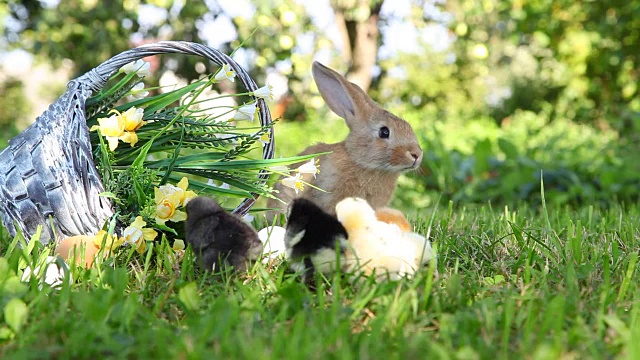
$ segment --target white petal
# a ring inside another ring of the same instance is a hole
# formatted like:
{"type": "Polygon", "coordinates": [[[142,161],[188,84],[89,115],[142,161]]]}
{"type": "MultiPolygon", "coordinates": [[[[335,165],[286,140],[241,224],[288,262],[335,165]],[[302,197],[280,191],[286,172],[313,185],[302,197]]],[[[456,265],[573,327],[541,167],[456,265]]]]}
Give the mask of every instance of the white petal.
{"type": "Polygon", "coordinates": [[[247,104],[239,107],[234,117],[234,120],[240,121],[241,120],[248,120],[253,121],[256,111],[256,104],[254,101],[253,103],[247,104]]]}
{"type": "Polygon", "coordinates": [[[272,86],[268,84],[254,91],[253,94],[255,97],[260,98],[271,100],[273,100],[273,93],[272,86]]]}
{"type": "Polygon", "coordinates": [[[140,59],[133,62],[131,62],[125,65],[120,70],[126,73],[129,74],[133,72],[137,73],[138,76],[145,76],[150,75],[150,63],[140,59]]]}
{"type": "Polygon", "coordinates": [[[310,160],[310,161],[298,167],[298,172],[304,174],[313,174],[315,178],[318,171],[313,159],[310,160]]]}
{"type": "Polygon", "coordinates": [[[276,173],[289,173],[289,171],[290,171],[288,167],[283,165],[275,165],[277,166],[273,166],[269,167],[269,170],[276,173]]]}
{"type": "Polygon", "coordinates": [[[144,83],[142,82],[140,82],[138,83],[132,87],[130,91],[133,93],[134,92],[139,92],[143,90],[144,88],[144,83]]]}
{"type": "Polygon", "coordinates": [[[300,180],[300,175],[299,173],[294,176],[287,177],[282,179],[281,182],[284,186],[291,188],[295,190],[296,194],[298,193],[298,189],[297,184],[300,180]]]}
{"type": "Polygon", "coordinates": [[[216,73],[215,77],[214,77],[216,81],[221,81],[225,79],[227,79],[233,82],[236,75],[235,71],[231,69],[230,65],[226,64],[223,64],[222,68],[216,73]]]}

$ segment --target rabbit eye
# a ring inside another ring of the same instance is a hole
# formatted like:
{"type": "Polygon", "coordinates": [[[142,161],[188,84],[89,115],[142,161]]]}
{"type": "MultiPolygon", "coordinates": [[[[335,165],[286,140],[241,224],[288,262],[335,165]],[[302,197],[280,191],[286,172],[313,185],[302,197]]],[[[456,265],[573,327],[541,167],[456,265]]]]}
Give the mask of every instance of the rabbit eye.
{"type": "Polygon", "coordinates": [[[389,138],[390,134],[390,131],[388,127],[384,126],[379,129],[379,137],[382,138],[389,138]]]}

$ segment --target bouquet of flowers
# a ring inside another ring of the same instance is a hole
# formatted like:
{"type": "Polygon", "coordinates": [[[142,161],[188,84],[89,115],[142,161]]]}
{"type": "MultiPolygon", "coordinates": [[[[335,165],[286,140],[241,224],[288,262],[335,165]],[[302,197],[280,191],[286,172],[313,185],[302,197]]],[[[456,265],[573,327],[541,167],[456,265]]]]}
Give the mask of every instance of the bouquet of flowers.
{"type": "Polygon", "coordinates": [[[186,218],[184,207],[194,196],[201,195],[211,196],[232,210],[240,201],[258,196],[273,197],[271,188],[263,182],[258,181],[260,173],[288,173],[287,164],[308,160],[310,156],[282,159],[263,159],[260,155],[264,147],[273,141],[273,123],[262,125],[254,121],[260,111],[256,99],[272,99],[272,88],[266,85],[255,90],[230,94],[219,94],[214,88],[223,81],[235,81],[236,73],[227,65],[223,65],[213,74],[176,89],[145,89],[144,78],[149,72],[149,63],[139,60],[122,67],[109,81],[103,90],[87,100],[87,124],[90,129],[95,161],[105,186],[105,192],[100,195],[110,198],[115,206],[115,221],[123,230],[121,236],[103,230],[94,236],[94,246],[112,249],[125,244],[132,246],[140,253],[144,252],[148,242],[164,237],[170,241],[177,252],[185,248],[183,223],[186,218]],[[149,96],[150,90],[160,90],[159,95],[149,96]]]}
{"type": "MultiPolygon", "coordinates": [[[[246,215],[258,196],[274,197],[273,190],[266,183],[272,173],[292,175],[287,165],[311,160],[312,156],[273,159],[273,126],[265,100],[271,98],[271,87],[260,87],[229,57],[203,45],[185,42],[160,42],[146,45],[120,53],[82,76],[69,82],[67,91],[27,129],[10,141],[9,147],[0,152],[0,211],[4,225],[12,235],[23,235],[27,242],[37,238],[44,244],[55,239],[59,246],[68,239],[94,248],[111,250],[126,244],[143,253],[151,242],[164,239],[178,251],[184,248],[185,205],[196,195],[211,196],[228,209],[241,216],[246,215]],[[212,74],[178,87],[145,88],[144,80],[151,66],[140,59],[162,53],[177,53],[203,56],[217,65],[212,74]],[[233,94],[217,92],[218,84],[239,80],[245,90],[233,94]]],[[[285,179],[285,185],[300,188],[302,184],[285,179]]]]}

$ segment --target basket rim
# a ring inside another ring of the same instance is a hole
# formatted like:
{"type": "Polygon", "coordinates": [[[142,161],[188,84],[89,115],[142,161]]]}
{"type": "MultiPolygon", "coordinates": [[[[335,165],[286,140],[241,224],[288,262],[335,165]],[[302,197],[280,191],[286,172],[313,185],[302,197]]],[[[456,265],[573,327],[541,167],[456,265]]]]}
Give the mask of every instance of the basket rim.
{"type": "MultiPolygon", "coordinates": [[[[75,80],[91,88],[93,92],[99,91],[106,83],[112,75],[119,71],[121,67],[129,63],[149,56],[166,54],[170,53],[201,56],[205,58],[219,66],[228,65],[233,69],[247,91],[252,92],[259,88],[255,82],[249,75],[247,71],[229,56],[216,49],[199,43],[183,41],[158,41],[160,42],[149,43],[124,51],[112,57],[75,80]]],[[[258,115],[262,128],[269,125],[273,122],[266,100],[250,95],[256,102],[259,109],[258,115]]],[[[259,195],[251,192],[251,198],[245,198],[232,212],[239,216],[246,215],[255,203],[259,195]]],[[[275,145],[274,128],[269,133],[269,142],[263,145],[262,159],[273,159],[275,151],[275,145]]],[[[268,180],[270,175],[267,170],[260,170],[257,181],[263,186],[268,180]]]]}
{"type": "MultiPolygon", "coordinates": [[[[28,239],[37,233],[39,226],[43,228],[41,240],[46,244],[49,240],[60,239],[69,236],[97,233],[109,219],[113,219],[113,205],[110,199],[98,195],[104,191],[103,180],[96,167],[93,157],[93,146],[90,141],[85,104],[87,99],[102,88],[121,67],[131,62],[153,55],[180,54],[200,56],[219,66],[227,65],[233,69],[247,91],[254,92],[258,87],[247,71],[226,54],[202,44],[183,41],[160,41],[139,46],[119,53],[80,76],[68,82],[66,91],[39,116],[34,123],[10,140],[8,147],[0,151],[0,208],[0,216],[5,227],[13,237],[20,231],[28,239]]],[[[271,115],[265,100],[250,93],[259,110],[258,116],[262,127],[272,125],[271,115]]],[[[244,216],[255,203],[260,194],[251,193],[251,197],[246,198],[232,211],[235,215],[244,216]]],[[[268,133],[270,141],[263,144],[262,159],[273,159],[275,146],[273,126],[268,133]]],[[[257,184],[265,185],[271,173],[263,168],[257,175],[257,184]]]]}

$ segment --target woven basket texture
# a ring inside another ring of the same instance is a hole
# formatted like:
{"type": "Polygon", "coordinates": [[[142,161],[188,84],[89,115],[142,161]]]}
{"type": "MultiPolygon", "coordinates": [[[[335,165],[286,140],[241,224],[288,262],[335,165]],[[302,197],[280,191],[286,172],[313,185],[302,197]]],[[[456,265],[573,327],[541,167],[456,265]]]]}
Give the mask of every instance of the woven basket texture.
{"type": "MultiPolygon", "coordinates": [[[[4,225],[13,237],[19,229],[28,241],[36,232],[39,225],[43,226],[39,240],[44,244],[70,236],[97,233],[114,213],[112,205],[108,198],[99,196],[105,189],[92,157],[92,148],[86,123],[85,102],[94,93],[100,90],[111,76],[127,63],[152,55],[175,53],[201,56],[218,65],[228,64],[235,72],[247,91],[253,91],[259,88],[247,72],[228,56],[212,48],[196,43],[176,41],[163,41],[158,43],[148,44],[122,52],[101,64],[87,73],[69,82],[65,93],[58,99],[29,127],[9,141],[9,146],[0,153],[0,214],[4,225]]],[[[257,99],[261,125],[265,126],[271,123],[270,113],[264,99],[257,99]]],[[[257,198],[257,194],[253,194],[252,198],[245,199],[233,212],[241,216],[247,213],[257,198]]],[[[263,159],[273,159],[275,141],[270,130],[271,141],[263,146],[263,159]]],[[[268,180],[269,174],[262,170],[256,178],[262,184],[268,180]]]]}

